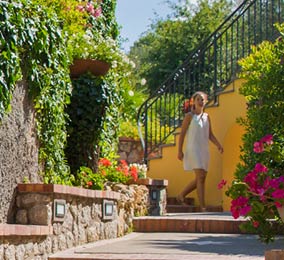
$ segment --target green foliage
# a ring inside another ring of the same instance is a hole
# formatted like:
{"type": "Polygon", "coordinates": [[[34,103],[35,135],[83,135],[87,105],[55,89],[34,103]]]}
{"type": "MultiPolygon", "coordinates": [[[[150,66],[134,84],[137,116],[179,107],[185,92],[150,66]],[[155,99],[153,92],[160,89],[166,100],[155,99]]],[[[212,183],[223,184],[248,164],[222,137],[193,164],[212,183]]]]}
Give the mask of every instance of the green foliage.
{"type": "Polygon", "coordinates": [[[229,1],[223,0],[208,1],[208,0],[198,1],[196,6],[190,4],[190,0],[171,5],[174,15],[172,19],[168,18],[164,20],[157,18],[156,22],[152,24],[152,28],[139,39],[130,50],[130,58],[137,64],[136,71],[138,78],[146,78],[148,88],[150,93],[154,92],[172,72],[177,66],[181,65],[185,58],[215,30],[224,20],[231,10],[229,1]]]}
{"type": "MultiPolygon", "coordinates": [[[[262,197],[257,194],[253,194],[244,180],[259,162],[270,170],[258,173],[257,177],[259,182],[264,186],[268,184],[265,180],[275,179],[279,182],[283,177],[284,155],[284,127],[281,123],[284,119],[284,100],[283,102],[284,91],[283,87],[284,83],[284,43],[283,39],[284,31],[284,25],[278,26],[281,36],[274,43],[266,41],[257,46],[252,47],[252,53],[247,57],[241,60],[240,63],[242,69],[239,77],[246,79],[239,92],[248,100],[248,106],[246,118],[241,118],[237,121],[245,127],[246,132],[243,136],[243,144],[241,148],[241,163],[239,164],[235,174],[235,179],[228,190],[226,194],[233,199],[237,199],[240,195],[249,201],[247,206],[251,206],[251,210],[247,215],[251,221],[243,227],[247,230],[253,230],[257,232],[261,240],[267,243],[273,241],[275,234],[278,232],[268,219],[275,219],[281,224],[281,220],[277,216],[276,206],[272,204],[275,200],[271,198],[271,191],[276,187],[266,187],[263,191],[262,197]],[[254,152],[255,148],[260,142],[254,143],[267,134],[273,135],[273,147],[268,151],[264,153],[254,152]]],[[[283,186],[279,185],[277,189],[283,189],[283,186]]]]}
{"type": "MultiPolygon", "coordinates": [[[[242,149],[243,155],[241,158],[246,167],[253,167],[257,157],[252,151],[252,144],[263,136],[269,133],[274,135],[276,144],[273,152],[275,154],[273,162],[269,162],[265,161],[267,167],[272,168],[283,168],[284,164],[283,150],[284,144],[283,125],[278,123],[284,121],[284,100],[283,102],[284,91],[283,87],[284,81],[284,67],[283,60],[284,46],[282,36],[273,43],[265,41],[258,46],[252,48],[252,54],[239,62],[242,67],[242,71],[240,77],[247,80],[240,90],[240,93],[245,96],[248,102],[248,106],[247,117],[238,120],[246,128],[246,133],[244,136],[244,144],[242,149]]],[[[283,32],[283,26],[278,28],[283,32]]]]}
{"type": "Polygon", "coordinates": [[[11,4],[6,2],[1,2],[1,55],[1,79],[2,97],[1,116],[8,109],[11,95],[17,81],[22,77],[27,80],[30,87],[30,92],[33,99],[36,112],[38,137],[40,144],[40,150],[39,159],[45,170],[44,181],[54,183],[69,183],[69,168],[65,161],[63,148],[64,148],[66,141],[65,123],[66,117],[64,110],[66,105],[69,101],[69,97],[71,88],[70,79],[68,73],[68,58],[64,44],[64,38],[60,29],[57,17],[40,6],[34,6],[31,1],[20,2],[11,4]]]}
{"type": "Polygon", "coordinates": [[[138,129],[137,125],[133,119],[133,121],[127,120],[121,120],[120,126],[120,130],[119,134],[120,136],[132,138],[136,140],[140,138],[139,135],[138,129]]]}
{"type": "Polygon", "coordinates": [[[103,190],[104,188],[104,184],[106,180],[106,179],[103,175],[96,173],[93,172],[90,168],[83,166],[81,166],[76,175],[76,181],[74,182],[75,186],[77,186],[89,189],[98,190],[103,190]]]}
{"type": "Polygon", "coordinates": [[[133,76],[134,75],[130,75],[129,80],[124,86],[125,86],[121,94],[123,102],[120,108],[121,109],[119,121],[120,127],[119,132],[119,136],[132,137],[130,138],[139,139],[139,136],[137,122],[137,118],[138,110],[146,99],[148,95],[145,93],[145,89],[143,89],[145,80],[141,79],[138,83],[133,76]]]}
{"type": "Polygon", "coordinates": [[[114,159],[101,158],[98,164],[98,168],[96,172],[92,171],[89,167],[81,166],[79,170],[77,171],[76,178],[74,182],[75,185],[90,189],[97,189],[102,190],[106,184],[110,184],[108,182],[114,183],[118,183],[127,184],[131,180],[135,181],[139,178],[146,178],[147,174],[147,166],[143,164],[131,164],[129,165],[123,160],[119,162],[114,159]]]}
{"type": "Polygon", "coordinates": [[[67,110],[70,117],[70,122],[68,126],[68,140],[67,153],[72,172],[74,173],[82,166],[88,166],[94,171],[96,171],[96,163],[99,157],[99,151],[97,146],[100,139],[100,134],[105,118],[106,106],[109,106],[109,98],[112,94],[111,87],[106,81],[101,78],[95,77],[90,74],[82,77],[76,80],[73,80],[73,88],[71,102],[67,110]]]}
{"type": "MultiPolygon", "coordinates": [[[[110,154],[114,152],[118,129],[118,123],[123,85],[127,80],[131,65],[129,60],[119,51],[116,41],[118,34],[118,28],[115,18],[115,0],[106,0],[93,3],[94,9],[99,12],[95,15],[91,15],[86,2],[80,2],[73,0],[20,0],[11,2],[1,0],[0,7],[0,45],[1,49],[0,58],[0,120],[10,108],[10,102],[15,85],[20,79],[26,81],[35,107],[37,132],[40,146],[39,158],[43,171],[44,183],[51,183],[71,184],[74,180],[65,156],[67,136],[66,123],[69,119],[65,109],[70,102],[72,85],[69,74],[69,67],[74,58],[95,58],[110,62],[111,70],[103,80],[85,75],[77,81],[73,80],[75,96],[71,99],[78,101],[80,110],[76,111],[85,118],[75,117],[76,104],[71,104],[69,108],[75,106],[70,114],[75,120],[69,124],[70,137],[73,141],[77,138],[78,145],[74,145],[75,151],[81,145],[87,148],[87,152],[83,155],[78,153],[79,159],[83,156],[87,160],[77,167],[89,165],[91,155],[95,155],[94,160],[98,160],[98,152],[105,154],[110,154]],[[83,11],[78,11],[78,5],[84,5],[83,11]],[[79,99],[80,94],[85,99],[79,99]],[[87,94],[86,89],[91,91],[87,94]],[[76,137],[77,128],[79,131],[76,137]],[[100,127],[95,130],[96,126],[100,127]]],[[[72,142],[67,147],[72,150],[70,146],[72,142]]],[[[93,166],[97,163],[93,160],[93,166]]]]}

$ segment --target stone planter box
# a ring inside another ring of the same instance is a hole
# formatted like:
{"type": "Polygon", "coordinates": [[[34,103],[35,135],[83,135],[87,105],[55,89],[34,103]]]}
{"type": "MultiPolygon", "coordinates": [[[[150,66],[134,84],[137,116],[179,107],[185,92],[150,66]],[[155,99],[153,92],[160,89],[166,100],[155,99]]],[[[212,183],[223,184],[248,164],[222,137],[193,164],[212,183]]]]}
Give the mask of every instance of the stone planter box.
{"type": "Polygon", "coordinates": [[[114,185],[113,190],[91,190],[78,187],[73,187],[61,185],[45,184],[18,184],[15,199],[15,204],[11,205],[13,209],[15,223],[9,224],[0,224],[0,260],[21,259],[28,259],[47,260],[49,255],[63,250],[99,240],[116,238],[125,235],[131,230],[134,216],[147,211],[148,205],[148,189],[143,185],[126,185],[120,184],[114,185]]]}

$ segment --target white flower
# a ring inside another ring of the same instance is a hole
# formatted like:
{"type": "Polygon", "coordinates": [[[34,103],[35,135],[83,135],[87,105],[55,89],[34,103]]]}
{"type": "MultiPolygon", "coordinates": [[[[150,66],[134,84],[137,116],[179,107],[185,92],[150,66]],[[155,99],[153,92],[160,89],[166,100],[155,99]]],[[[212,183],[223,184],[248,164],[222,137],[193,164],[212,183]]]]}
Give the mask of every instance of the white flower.
{"type": "Polygon", "coordinates": [[[131,89],[128,93],[130,97],[131,95],[131,97],[134,96],[134,93],[131,89]]]}
{"type": "Polygon", "coordinates": [[[112,64],[112,68],[116,68],[117,66],[117,61],[113,61],[112,64]]]}
{"type": "Polygon", "coordinates": [[[130,65],[131,65],[133,69],[134,67],[135,69],[136,65],[133,61],[130,61],[130,65]]]}
{"type": "Polygon", "coordinates": [[[142,78],[141,81],[141,85],[144,86],[147,82],[145,78],[142,78]]]}

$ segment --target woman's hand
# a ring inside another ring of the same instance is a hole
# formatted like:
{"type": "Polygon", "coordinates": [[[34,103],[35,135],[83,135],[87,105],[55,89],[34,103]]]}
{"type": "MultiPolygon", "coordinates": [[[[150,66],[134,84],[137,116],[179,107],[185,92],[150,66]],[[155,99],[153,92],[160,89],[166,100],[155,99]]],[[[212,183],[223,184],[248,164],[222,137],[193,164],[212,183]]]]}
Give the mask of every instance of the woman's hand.
{"type": "Polygon", "coordinates": [[[182,161],[184,156],[183,152],[181,151],[179,151],[178,154],[178,159],[182,161]]]}
{"type": "Polygon", "coordinates": [[[223,147],[219,144],[217,147],[220,153],[222,154],[224,152],[223,147]]]}

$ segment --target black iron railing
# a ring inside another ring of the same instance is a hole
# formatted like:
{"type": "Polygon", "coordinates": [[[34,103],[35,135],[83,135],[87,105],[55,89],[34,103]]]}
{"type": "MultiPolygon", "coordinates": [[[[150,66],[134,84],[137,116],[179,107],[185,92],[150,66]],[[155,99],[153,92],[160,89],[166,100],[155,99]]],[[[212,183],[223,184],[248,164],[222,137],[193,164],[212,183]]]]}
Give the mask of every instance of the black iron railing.
{"type": "Polygon", "coordinates": [[[176,128],[179,127],[184,115],[182,111],[182,107],[185,100],[198,90],[204,91],[208,94],[210,99],[217,102],[217,96],[223,91],[226,86],[236,78],[238,70],[238,60],[248,55],[251,49],[251,45],[255,45],[265,40],[273,40],[279,35],[274,25],[276,22],[282,23],[284,20],[284,0],[252,0],[250,1],[245,1],[221,24],[217,30],[213,33],[194,51],[187,57],[183,64],[176,69],[166,80],[154,95],[147,99],[140,108],[138,114],[138,125],[144,150],[144,159],[146,163],[150,155],[158,153],[160,145],[170,142],[176,128]]]}

